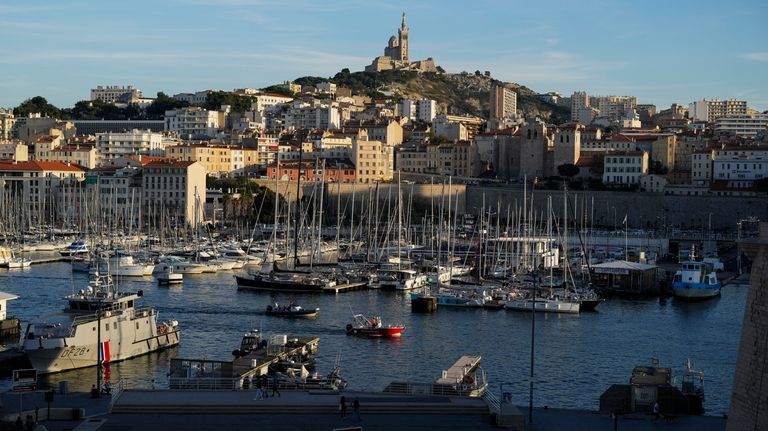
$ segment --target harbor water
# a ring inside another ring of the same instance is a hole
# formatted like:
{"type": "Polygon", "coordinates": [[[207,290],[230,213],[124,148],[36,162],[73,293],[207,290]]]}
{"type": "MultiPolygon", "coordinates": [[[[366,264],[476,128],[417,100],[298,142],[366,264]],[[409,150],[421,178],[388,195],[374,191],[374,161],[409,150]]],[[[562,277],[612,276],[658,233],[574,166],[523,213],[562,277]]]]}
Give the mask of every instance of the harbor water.
{"type": "MultiPolygon", "coordinates": [[[[106,373],[110,379],[125,379],[129,388],[167,387],[170,357],[229,360],[243,333],[255,328],[266,334],[295,334],[321,337],[316,370],[328,373],[338,359],[342,374],[349,382],[349,389],[379,391],[393,380],[431,383],[461,355],[480,355],[493,392],[510,392],[516,403],[527,404],[530,368],[531,314],[500,310],[439,308],[434,314],[412,314],[408,293],[362,290],[333,295],[296,295],[238,292],[232,270],[215,274],[185,275],[183,286],[161,287],[153,277],[119,280],[120,290],[144,290],[143,304],[153,305],[159,313],[158,321],[177,319],[182,327],[181,346],[108,366],[106,373]],[[346,335],[344,329],[354,313],[381,316],[384,323],[403,323],[407,327],[402,339],[365,339],[346,335]],[[292,299],[304,307],[320,307],[317,318],[289,319],[265,316],[264,309],[273,299],[283,302],[292,299]]],[[[598,306],[598,311],[572,315],[536,314],[534,405],[597,410],[600,394],[612,384],[628,383],[632,368],[658,358],[662,365],[681,370],[688,357],[705,374],[706,414],[727,414],[748,285],[725,285],[720,298],[700,303],[686,303],[673,300],[609,300],[598,306]]],[[[64,308],[63,296],[85,287],[88,275],[71,272],[69,263],[38,264],[22,270],[0,270],[0,290],[20,296],[8,304],[9,314],[20,318],[23,326],[32,319],[64,308]]],[[[58,387],[58,381],[67,381],[71,390],[87,390],[96,380],[96,367],[46,376],[43,383],[58,387]]]]}

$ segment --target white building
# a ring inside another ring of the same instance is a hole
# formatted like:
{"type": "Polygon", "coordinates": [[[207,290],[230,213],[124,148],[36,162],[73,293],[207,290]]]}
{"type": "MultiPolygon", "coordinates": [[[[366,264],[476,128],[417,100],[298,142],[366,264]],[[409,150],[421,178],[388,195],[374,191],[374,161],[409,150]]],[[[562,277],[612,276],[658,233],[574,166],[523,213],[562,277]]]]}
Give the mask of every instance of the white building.
{"type": "Polygon", "coordinates": [[[0,142],[5,141],[12,139],[14,125],[16,121],[15,117],[11,109],[6,109],[0,108],[0,142]]]}
{"type": "Polygon", "coordinates": [[[162,133],[157,133],[146,130],[140,130],[134,129],[129,132],[119,133],[100,133],[96,135],[96,147],[99,159],[99,163],[104,163],[116,158],[124,156],[136,155],[165,156],[165,145],[162,133]]]}
{"type": "Polygon", "coordinates": [[[627,152],[617,152],[609,153],[605,156],[604,163],[603,183],[607,186],[620,187],[625,187],[639,184],[642,176],[648,173],[648,153],[640,151],[631,151],[627,152]]]}
{"type": "Polygon", "coordinates": [[[181,161],[169,159],[150,162],[144,165],[142,177],[143,185],[142,203],[146,214],[158,214],[163,218],[154,221],[169,223],[180,226],[184,225],[191,226],[204,221],[203,214],[206,197],[206,171],[202,164],[192,161],[181,161]]]}
{"type": "Polygon", "coordinates": [[[637,129],[642,127],[642,125],[639,114],[637,112],[634,108],[627,110],[622,120],[622,128],[627,129],[637,129]]]}
{"type": "Polygon", "coordinates": [[[702,150],[700,151],[696,151],[691,154],[691,178],[692,184],[702,186],[708,186],[712,180],[712,165],[716,152],[712,150],[702,150]]]}
{"type": "Polygon", "coordinates": [[[431,122],[437,114],[437,103],[435,100],[427,99],[419,99],[417,100],[402,100],[400,107],[401,115],[406,118],[412,121],[417,120],[425,122],[431,122]]]}
{"type": "Polygon", "coordinates": [[[768,177],[768,147],[735,147],[716,151],[716,158],[713,161],[713,181],[726,181],[728,189],[750,188],[755,180],[762,179],[768,177]]]}
{"type": "Polygon", "coordinates": [[[768,114],[757,114],[751,115],[746,114],[742,115],[728,115],[716,118],[714,121],[714,130],[717,132],[727,132],[738,136],[752,138],[756,137],[761,132],[766,132],[768,129],[768,114]]]}
{"type": "Polygon", "coordinates": [[[703,99],[689,103],[688,116],[695,121],[713,122],[718,118],[725,116],[738,116],[747,114],[747,102],[742,100],[711,100],[703,99]]]}
{"type": "Polygon", "coordinates": [[[554,169],[565,164],[576,164],[581,154],[581,132],[585,127],[577,123],[570,123],[559,127],[555,133],[554,140],[554,169]]]}
{"type": "Polygon", "coordinates": [[[94,89],[90,89],[90,100],[92,101],[99,100],[108,103],[113,104],[117,102],[131,103],[141,98],[142,96],[141,91],[130,85],[125,87],[121,86],[98,86],[94,89]]]}
{"type": "Polygon", "coordinates": [[[286,111],[284,119],[284,128],[289,130],[292,129],[321,129],[325,130],[338,129],[341,124],[341,114],[337,104],[303,103],[297,101],[286,111]]]}
{"type": "Polygon", "coordinates": [[[8,141],[5,143],[0,143],[0,160],[7,160],[20,162],[29,160],[29,152],[28,145],[23,143],[19,141],[8,141]]]}
{"type": "Polygon", "coordinates": [[[201,105],[206,103],[208,94],[211,93],[211,90],[204,90],[193,93],[179,93],[172,96],[175,100],[188,103],[191,105],[201,105]]]}
{"type": "MultiPolygon", "coordinates": [[[[579,116],[580,109],[590,107],[590,98],[588,94],[582,90],[578,92],[574,92],[571,97],[571,121],[576,121],[581,122],[579,116]]],[[[591,119],[588,123],[581,123],[584,124],[591,124],[591,119]]]]}
{"type": "Polygon", "coordinates": [[[336,84],[329,82],[320,82],[315,86],[318,91],[318,92],[322,93],[331,94],[335,94],[336,92],[336,84]]]}
{"type": "Polygon", "coordinates": [[[278,106],[292,102],[294,98],[285,96],[280,94],[270,93],[263,93],[254,97],[251,109],[262,114],[266,111],[274,111],[278,106]]]}
{"type": "Polygon", "coordinates": [[[502,85],[497,85],[490,90],[490,118],[493,120],[497,120],[517,116],[517,95],[513,90],[502,85]]]}
{"type": "Polygon", "coordinates": [[[220,113],[217,111],[211,111],[198,107],[189,107],[165,112],[165,126],[164,130],[177,133],[183,138],[202,138],[215,136],[220,126],[220,113]]]}
{"type": "Polygon", "coordinates": [[[664,176],[660,175],[650,174],[652,175],[645,175],[641,176],[640,181],[640,190],[645,192],[652,193],[663,193],[668,182],[664,176]]]}
{"type": "Polygon", "coordinates": [[[352,160],[355,166],[356,172],[356,181],[362,183],[368,183],[391,180],[393,175],[394,163],[394,156],[393,147],[387,145],[380,141],[366,140],[354,138],[353,143],[352,152],[353,156],[352,160]]]}

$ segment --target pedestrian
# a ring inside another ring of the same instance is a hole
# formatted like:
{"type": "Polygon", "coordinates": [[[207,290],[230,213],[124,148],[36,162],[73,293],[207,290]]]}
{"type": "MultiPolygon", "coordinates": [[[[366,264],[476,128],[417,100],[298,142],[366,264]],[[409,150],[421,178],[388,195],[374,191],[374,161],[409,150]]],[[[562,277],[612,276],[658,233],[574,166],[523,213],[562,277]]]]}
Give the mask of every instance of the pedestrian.
{"type": "Polygon", "coordinates": [[[357,396],[354,400],[353,405],[353,410],[354,416],[357,421],[362,421],[362,420],[360,416],[360,404],[359,399],[357,396]]]}
{"type": "Polygon", "coordinates": [[[268,390],[268,383],[269,383],[266,375],[262,375],[259,379],[260,382],[262,387],[262,398],[266,399],[267,398],[269,397],[268,390]]]}
{"type": "Polygon", "coordinates": [[[656,423],[660,417],[660,407],[658,402],[656,400],[653,404],[652,409],[654,416],[653,423],[656,423]]]}
{"type": "Polygon", "coordinates": [[[272,381],[272,397],[274,397],[276,392],[278,396],[282,396],[281,395],[278,388],[279,382],[279,380],[277,374],[273,374],[272,381]]]}
{"type": "Polygon", "coordinates": [[[262,400],[263,396],[262,385],[260,376],[254,376],[253,381],[256,391],[256,400],[262,400]]]}
{"type": "Polygon", "coordinates": [[[99,393],[97,388],[95,384],[93,384],[91,390],[91,398],[99,398],[99,393]]]}
{"type": "Polygon", "coordinates": [[[342,395],[340,398],[339,411],[340,409],[340,417],[343,418],[346,416],[346,412],[347,408],[346,404],[346,400],[345,396],[342,395]]]}

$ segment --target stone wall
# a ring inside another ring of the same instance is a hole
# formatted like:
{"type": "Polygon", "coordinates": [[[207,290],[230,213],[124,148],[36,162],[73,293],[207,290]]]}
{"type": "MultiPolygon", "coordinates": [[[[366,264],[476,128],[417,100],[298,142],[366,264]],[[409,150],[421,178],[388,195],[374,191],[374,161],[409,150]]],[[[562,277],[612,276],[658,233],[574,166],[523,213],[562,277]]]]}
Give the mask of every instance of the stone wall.
{"type": "Polygon", "coordinates": [[[737,362],[734,379],[730,410],[726,429],[730,431],[755,430],[768,430],[768,223],[762,223],[760,238],[756,241],[740,243],[740,246],[753,262],[751,276],[751,283],[744,314],[737,362]]]}
{"type": "MultiPolygon", "coordinates": [[[[625,215],[628,228],[660,228],[706,229],[711,225],[711,229],[730,229],[733,233],[739,220],[755,217],[760,220],[768,220],[768,197],[680,196],[625,192],[568,191],[569,218],[592,220],[595,226],[622,229],[625,215]]],[[[437,184],[414,184],[400,183],[400,188],[406,208],[409,202],[417,208],[417,212],[431,212],[434,205],[436,214],[441,201],[447,206],[447,195],[451,194],[451,210],[456,211],[455,202],[458,197],[458,212],[478,214],[483,207],[501,210],[503,216],[509,207],[512,213],[523,204],[524,188],[519,184],[496,186],[491,185],[437,184]]],[[[328,214],[335,214],[337,194],[341,196],[341,207],[349,210],[354,192],[356,213],[360,207],[378,196],[380,204],[390,201],[390,208],[394,208],[398,193],[398,185],[390,183],[377,185],[369,184],[332,183],[326,184],[325,207],[328,214]]],[[[536,190],[532,194],[529,186],[527,191],[529,206],[532,198],[537,220],[546,214],[548,198],[552,199],[552,211],[558,218],[563,214],[564,200],[562,191],[536,190]]],[[[296,183],[288,181],[280,181],[280,194],[287,194],[288,199],[295,200],[296,183]]],[[[320,184],[314,183],[302,183],[303,194],[310,195],[320,184]]],[[[276,181],[258,180],[260,184],[274,190],[276,181]]]]}

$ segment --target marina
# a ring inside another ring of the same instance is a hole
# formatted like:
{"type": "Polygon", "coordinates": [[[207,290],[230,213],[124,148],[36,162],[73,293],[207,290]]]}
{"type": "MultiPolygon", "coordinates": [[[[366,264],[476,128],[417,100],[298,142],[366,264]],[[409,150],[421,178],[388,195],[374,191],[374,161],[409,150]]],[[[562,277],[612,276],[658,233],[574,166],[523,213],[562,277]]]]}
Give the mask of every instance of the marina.
{"type": "MultiPolygon", "coordinates": [[[[143,290],[144,300],[156,307],[159,314],[177,318],[185,335],[179,346],[105,367],[113,381],[123,380],[133,389],[171,386],[168,375],[172,358],[204,358],[215,361],[232,361],[231,347],[240,345],[243,328],[261,328],[266,337],[276,334],[299,334],[323,340],[315,358],[318,370],[333,370],[338,360],[351,390],[380,391],[393,381],[393,376],[402,376],[414,381],[433,381],[440,371],[424,363],[449,363],[462,355],[481,355],[491,389],[500,384],[519,402],[527,399],[531,313],[514,313],[499,309],[445,307],[428,314],[412,313],[410,293],[359,289],[343,295],[314,295],[275,293],[239,292],[230,271],[215,274],[186,274],[183,286],[159,287],[153,277],[119,280],[121,290],[143,290]],[[351,306],[364,315],[383,315],[387,321],[401,322],[408,328],[407,335],[396,339],[362,339],[344,334],[351,306]],[[319,307],[324,312],[313,319],[268,319],[263,310],[273,294],[279,302],[297,301],[319,307]],[[497,342],[503,333],[504,344],[497,342]]],[[[719,414],[727,412],[740,323],[747,287],[739,281],[723,286],[721,296],[710,301],[690,303],[671,298],[636,300],[612,299],[602,303],[595,313],[563,314],[536,313],[536,386],[533,405],[596,410],[601,391],[612,384],[626,380],[626,370],[653,357],[663,357],[665,364],[680,366],[690,357],[707,376],[706,414],[719,414]],[[633,334],[623,338],[617,334],[633,334]]],[[[13,314],[25,322],[61,308],[60,299],[87,280],[87,274],[72,273],[69,262],[34,266],[22,272],[0,271],[0,290],[19,296],[11,305],[13,314]]],[[[66,380],[73,390],[87,391],[96,376],[95,367],[55,374],[42,378],[41,383],[55,386],[66,380]]]]}

